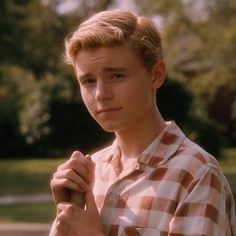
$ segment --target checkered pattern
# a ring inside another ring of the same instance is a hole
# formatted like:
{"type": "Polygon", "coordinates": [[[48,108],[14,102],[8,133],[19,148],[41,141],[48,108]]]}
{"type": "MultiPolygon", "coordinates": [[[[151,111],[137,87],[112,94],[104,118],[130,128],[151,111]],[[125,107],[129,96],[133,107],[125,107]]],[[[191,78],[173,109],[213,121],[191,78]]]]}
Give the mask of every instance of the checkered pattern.
{"type": "Polygon", "coordinates": [[[216,160],[198,146],[185,137],[181,130],[178,128],[174,122],[169,122],[164,130],[143,152],[137,159],[137,162],[125,173],[118,174],[114,165],[114,159],[117,155],[119,147],[116,141],[110,146],[94,154],[92,157],[96,165],[94,192],[97,205],[103,222],[105,234],[111,236],[122,235],[135,236],[141,235],[144,236],[204,236],[231,236],[236,235],[235,226],[235,216],[233,198],[229,185],[224,177],[216,160]]]}

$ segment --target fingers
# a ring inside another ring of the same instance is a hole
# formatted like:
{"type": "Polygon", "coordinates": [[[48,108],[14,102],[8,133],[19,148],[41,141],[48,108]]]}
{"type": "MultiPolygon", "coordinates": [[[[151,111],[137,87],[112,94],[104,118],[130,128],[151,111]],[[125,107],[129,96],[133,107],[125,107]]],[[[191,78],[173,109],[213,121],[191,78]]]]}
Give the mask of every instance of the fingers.
{"type": "Polygon", "coordinates": [[[96,204],[94,197],[94,195],[92,191],[89,191],[85,193],[86,209],[86,211],[93,213],[98,214],[98,212],[96,204]]]}
{"type": "Polygon", "coordinates": [[[66,207],[66,205],[62,203],[59,203],[57,206],[57,212],[58,216],[61,214],[66,207]]]}
{"type": "MultiPolygon", "coordinates": [[[[73,204],[69,203],[59,203],[57,206],[58,219],[62,218],[62,214],[66,212],[68,214],[72,214],[75,210],[75,206],[73,204]]],[[[77,208],[76,210],[78,210],[77,208]]]]}
{"type": "Polygon", "coordinates": [[[66,188],[68,188],[77,192],[82,192],[87,191],[89,190],[89,186],[85,180],[76,172],[72,169],[67,169],[65,170],[59,171],[55,173],[52,181],[55,189],[59,188],[62,186],[66,188]]]}
{"type": "Polygon", "coordinates": [[[65,232],[68,232],[70,227],[69,228],[69,223],[74,214],[74,210],[75,212],[73,205],[68,203],[61,203],[57,205],[57,210],[56,225],[56,229],[57,227],[58,231],[62,233],[61,235],[69,235],[65,232]]]}
{"type": "Polygon", "coordinates": [[[68,203],[62,202],[64,203],[59,203],[57,206],[57,220],[61,222],[62,223],[67,223],[71,221],[71,219],[73,219],[84,211],[83,209],[79,207],[74,204],[70,203],[68,203]]]}
{"type": "MultiPolygon", "coordinates": [[[[71,203],[64,203],[62,202],[57,205],[57,214],[59,215],[64,212],[67,212],[67,214],[72,214],[75,209],[78,211],[79,210],[83,211],[83,209],[75,204],[71,203]]],[[[94,195],[92,191],[87,191],[85,194],[86,207],[86,211],[89,212],[93,213],[93,212],[97,214],[98,213],[96,203],[94,197],[94,195]]]]}
{"type": "MultiPolygon", "coordinates": [[[[88,186],[92,180],[93,174],[93,163],[91,159],[87,159],[84,155],[77,151],[72,154],[72,155],[69,160],[65,162],[58,167],[56,172],[53,177],[53,182],[59,182],[54,180],[60,180],[60,184],[61,183],[69,184],[71,187],[72,183],[70,182],[80,185],[81,190],[88,190],[88,186]],[[64,180],[68,178],[68,181],[64,180]],[[63,178],[64,182],[62,180],[63,178]]],[[[71,188],[75,191],[77,189],[71,188]]]]}
{"type": "Polygon", "coordinates": [[[67,235],[104,235],[101,220],[96,207],[93,194],[90,190],[85,194],[88,205],[86,210],[79,207],[75,204],[67,203],[59,203],[57,206],[57,214],[55,228],[56,235],[64,236],[67,235]]]}
{"type": "Polygon", "coordinates": [[[61,171],[69,169],[72,169],[80,175],[85,181],[90,182],[91,178],[91,174],[93,167],[92,161],[86,158],[83,154],[78,151],[76,151],[71,155],[70,159],[58,167],[57,171],[61,171]]]}
{"type": "Polygon", "coordinates": [[[50,183],[54,198],[55,203],[57,204],[62,201],[67,201],[70,197],[70,191],[64,191],[67,190],[72,190],[76,192],[81,193],[88,191],[91,188],[93,180],[94,164],[90,157],[85,157],[81,152],[75,151],[68,160],[59,166],[54,174],[52,179],[50,183]]]}
{"type": "Polygon", "coordinates": [[[92,159],[90,155],[86,155],[86,157],[90,164],[90,168],[91,168],[89,177],[90,179],[90,189],[94,188],[93,187],[94,182],[95,178],[95,164],[92,159]]]}

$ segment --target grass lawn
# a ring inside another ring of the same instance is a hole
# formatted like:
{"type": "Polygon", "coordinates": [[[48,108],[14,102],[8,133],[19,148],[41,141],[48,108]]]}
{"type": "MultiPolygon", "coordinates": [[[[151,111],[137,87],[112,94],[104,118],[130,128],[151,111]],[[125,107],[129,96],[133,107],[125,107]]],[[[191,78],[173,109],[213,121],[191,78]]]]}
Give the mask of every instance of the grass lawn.
{"type": "Polygon", "coordinates": [[[49,184],[51,177],[59,163],[61,163],[64,161],[61,159],[31,159],[29,160],[0,160],[0,196],[13,195],[27,194],[48,193],[50,192],[49,184]]]}
{"type": "MultiPolygon", "coordinates": [[[[50,193],[49,183],[53,173],[58,165],[63,162],[63,159],[32,159],[28,160],[0,160],[0,196],[13,195],[29,194],[46,193],[50,193]]],[[[0,223],[7,222],[52,222],[55,213],[55,209],[53,203],[31,203],[29,204],[0,205],[0,223]]],[[[220,163],[234,193],[234,197],[236,201],[236,149],[226,149],[223,154],[224,158],[220,163]]]]}
{"type": "Polygon", "coordinates": [[[55,216],[55,208],[53,204],[51,203],[30,203],[28,204],[20,204],[4,205],[0,205],[0,223],[24,222],[39,223],[47,223],[52,222],[55,216]]]}
{"type": "MultiPolygon", "coordinates": [[[[40,193],[50,193],[49,183],[53,173],[58,165],[63,162],[63,159],[32,159],[28,160],[0,160],[0,196],[15,195],[35,194],[40,193]]],[[[20,203],[9,205],[0,205],[0,223],[21,222],[33,222],[35,223],[40,222],[45,223],[50,222],[54,219],[55,211],[54,204],[49,202],[50,203],[34,203],[26,204],[20,203]]]]}
{"type": "Polygon", "coordinates": [[[221,164],[224,173],[230,185],[234,195],[235,202],[236,204],[236,148],[229,148],[231,149],[226,149],[223,154],[224,157],[225,158],[220,161],[220,166],[221,164]]]}

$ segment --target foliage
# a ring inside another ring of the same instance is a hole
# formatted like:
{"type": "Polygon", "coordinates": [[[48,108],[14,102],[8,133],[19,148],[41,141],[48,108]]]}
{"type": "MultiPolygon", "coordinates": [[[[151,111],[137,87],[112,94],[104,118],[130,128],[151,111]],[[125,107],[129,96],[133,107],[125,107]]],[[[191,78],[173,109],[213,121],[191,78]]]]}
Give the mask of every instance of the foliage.
{"type": "Polygon", "coordinates": [[[60,18],[56,17],[50,9],[46,7],[38,1],[24,1],[4,0],[0,2],[1,16],[1,21],[0,28],[4,36],[5,37],[1,37],[0,48],[2,55],[0,61],[3,63],[16,64],[30,70],[38,77],[47,70],[55,70],[58,65],[57,61],[59,57],[58,51],[60,47],[64,32],[61,32],[63,28],[62,23],[60,18]]]}
{"type": "Polygon", "coordinates": [[[75,28],[81,20],[96,11],[104,8],[110,1],[108,0],[98,1],[90,1],[90,4],[86,1],[80,1],[81,6],[79,5],[70,16],[61,14],[57,11],[59,4],[63,1],[51,1],[9,0],[2,0],[0,3],[0,14],[1,18],[0,25],[1,34],[0,41],[0,49],[1,53],[0,62],[2,64],[13,64],[18,65],[33,72],[36,78],[40,79],[44,74],[49,72],[54,73],[58,71],[62,64],[63,41],[67,34],[75,28]]]}
{"type": "MultiPolygon", "coordinates": [[[[94,135],[91,131],[94,125],[90,125],[91,120],[86,120],[86,114],[84,118],[85,127],[80,126],[79,131],[73,128],[73,123],[77,124],[79,119],[84,112],[81,104],[77,105],[78,99],[73,98],[75,93],[67,87],[70,86],[65,74],[63,78],[59,75],[63,66],[63,42],[65,37],[87,14],[91,14],[91,6],[98,10],[110,2],[108,1],[101,1],[98,3],[91,1],[89,5],[84,1],[84,12],[76,11],[69,15],[63,15],[58,13],[57,8],[61,1],[30,1],[4,0],[0,2],[0,14],[1,18],[0,25],[1,34],[0,43],[0,49],[1,53],[0,62],[1,69],[0,80],[0,106],[0,137],[1,143],[0,156],[16,156],[27,155],[31,153],[39,154],[49,152],[60,147],[61,151],[63,148],[70,149],[70,147],[80,143],[75,136],[71,135],[74,131],[80,133],[79,139],[87,151],[88,145],[86,135],[93,136],[96,143],[96,138],[100,139],[101,134],[94,135]],[[83,131],[89,127],[90,132],[86,133],[83,131]],[[64,123],[65,116],[67,118],[64,123]],[[75,123],[75,116],[77,119],[75,123]]],[[[96,145],[92,142],[92,146],[96,145]]]]}
{"type": "Polygon", "coordinates": [[[205,118],[199,117],[197,110],[193,109],[197,105],[194,101],[193,94],[185,87],[184,83],[169,77],[165,82],[163,86],[157,94],[157,101],[158,107],[166,120],[173,120],[179,125],[183,128],[186,133],[192,140],[196,142],[213,155],[218,159],[221,157],[221,149],[223,145],[223,141],[218,128],[215,123],[205,118]]]}
{"type": "Polygon", "coordinates": [[[67,80],[63,80],[60,78],[56,78],[51,74],[47,74],[44,79],[35,83],[31,91],[27,95],[24,100],[23,108],[22,108],[20,116],[21,120],[21,131],[26,138],[26,140],[29,144],[36,142],[46,136],[51,132],[48,122],[50,119],[51,114],[50,113],[50,104],[52,100],[58,100],[62,99],[66,102],[70,99],[71,93],[71,89],[70,85],[67,80]]]}
{"type": "Polygon", "coordinates": [[[186,88],[183,83],[170,77],[167,77],[165,83],[157,93],[157,104],[160,111],[166,120],[175,120],[178,124],[182,126],[188,122],[190,110],[193,102],[193,97],[191,93],[186,88]]]}
{"type": "Polygon", "coordinates": [[[0,141],[1,139],[0,157],[6,154],[11,155],[20,156],[21,153],[27,154],[28,151],[27,146],[22,135],[21,134],[19,128],[19,123],[20,123],[18,114],[21,108],[21,99],[24,94],[28,89],[33,79],[31,74],[25,71],[18,67],[14,66],[10,66],[6,67],[0,67],[0,141]],[[24,80],[24,83],[21,82],[24,80]]]}
{"type": "MultiPolygon", "coordinates": [[[[39,155],[61,154],[77,148],[86,152],[110,140],[112,136],[103,132],[88,114],[80,98],[73,74],[63,66],[63,43],[65,36],[75,28],[83,19],[96,12],[106,8],[114,1],[110,0],[96,1],[78,1],[74,9],[69,12],[59,12],[65,1],[59,0],[36,1],[22,0],[1,0],[0,5],[0,28],[1,32],[0,43],[0,139],[1,143],[0,152],[0,157],[28,155],[32,154],[39,155]]],[[[236,82],[235,78],[236,62],[236,30],[234,25],[236,14],[236,4],[234,0],[184,1],[174,1],[170,0],[162,1],[148,0],[144,1],[134,0],[137,4],[138,11],[154,17],[158,16],[162,24],[164,49],[169,78],[162,89],[158,93],[157,101],[160,109],[166,119],[173,119],[196,141],[218,157],[221,145],[236,145],[236,82]],[[221,134],[226,138],[222,142],[221,134]]]]}
{"type": "Polygon", "coordinates": [[[41,81],[36,82],[34,87],[25,100],[21,113],[21,129],[22,133],[26,138],[27,143],[33,146],[35,151],[39,154],[61,154],[62,152],[78,148],[82,151],[86,152],[105,141],[108,140],[109,135],[102,131],[100,127],[94,122],[86,110],[79,96],[76,82],[74,77],[69,75],[61,73],[55,76],[49,74],[41,81]]]}
{"type": "Polygon", "coordinates": [[[228,141],[228,145],[235,145],[235,124],[236,120],[234,114],[236,98],[236,82],[235,78],[236,66],[236,30],[235,26],[236,14],[236,2],[233,0],[185,1],[173,1],[169,0],[165,1],[158,1],[149,0],[145,1],[135,1],[139,4],[141,11],[153,15],[157,14],[161,17],[164,30],[163,34],[164,36],[165,54],[169,72],[171,72],[175,78],[182,80],[194,96],[194,100],[197,100],[199,104],[203,105],[203,109],[198,109],[206,112],[197,115],[201,119],[207,119],[216,124],[221,133],[228,141]]]}

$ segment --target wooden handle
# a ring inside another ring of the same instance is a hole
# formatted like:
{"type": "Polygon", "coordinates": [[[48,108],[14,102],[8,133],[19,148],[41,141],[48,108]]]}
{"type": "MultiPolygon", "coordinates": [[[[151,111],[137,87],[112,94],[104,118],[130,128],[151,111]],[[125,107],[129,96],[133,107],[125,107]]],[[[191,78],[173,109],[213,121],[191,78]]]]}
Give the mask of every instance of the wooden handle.
{"type": "Polygon", "coordinates": [[[84,193],[81,193],[81,194],[74,191],[71,191],[70,200],[70,202],[75,204],[81,208],[83,208],[84,210],[85,206],[85,198],[84,193]]]}

